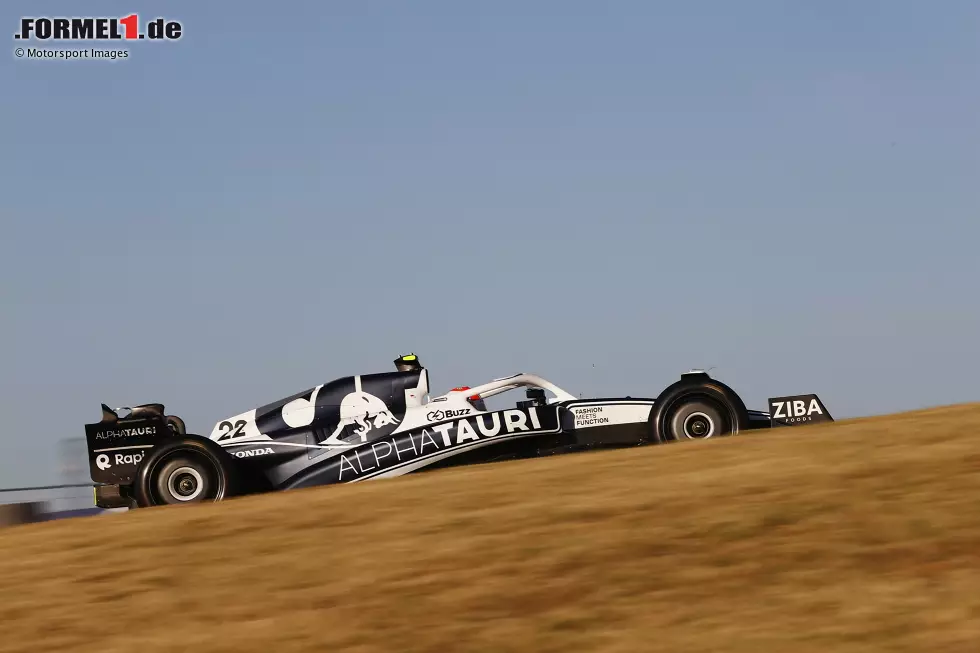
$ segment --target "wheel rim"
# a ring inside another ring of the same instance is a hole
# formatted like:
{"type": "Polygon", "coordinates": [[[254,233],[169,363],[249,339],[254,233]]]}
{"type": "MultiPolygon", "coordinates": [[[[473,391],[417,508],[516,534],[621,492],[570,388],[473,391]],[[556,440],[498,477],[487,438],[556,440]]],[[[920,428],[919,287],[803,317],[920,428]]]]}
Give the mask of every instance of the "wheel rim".
{"type": "Polygon", "coordinates": [[[682,432],[686,438],[693,439],[705,439],[714,435],[716,428],[714,420],[709,416],[702,412],[695,412],[685,418],[682,428],[682,432]]]}
{"type": "Polygon", "coordinates": [[[200,496],[204,489],[205,485],[204,480],[199,471],[191,467],[184,466],[174,470],[169,476],[167,482],[167,487],[170,494],[174,499],[184,502],[193,500],[200,496]]]}

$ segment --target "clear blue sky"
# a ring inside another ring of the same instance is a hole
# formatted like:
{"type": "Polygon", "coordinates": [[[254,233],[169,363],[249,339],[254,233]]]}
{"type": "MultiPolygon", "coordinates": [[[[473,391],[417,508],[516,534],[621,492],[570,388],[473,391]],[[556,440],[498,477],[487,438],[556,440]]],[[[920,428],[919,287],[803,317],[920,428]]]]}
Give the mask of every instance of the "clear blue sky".
{"type": "Polygon", "coordinates": [[[8,56],[1,57],[0,258],[0,486],[58,480],[56,443],[99,417],[99,406],[161,401],[196,431],[208,431],[216,420],[341,375],[388,370],[395,355],[413,349],[432,368],[433,392],[520,371],[536,371],[575,393],[653,395],[690,367],[710,367],[760,410],[772,394],[817,391],[837,417],[847,417],[979,399],[980,325],[980,4],[971,1],[519,2],[45,2],[20,0],[0,7],[0,23],[12,35],[22,15],[164,15],[184,22],[180,43],[135,43],[125,61],[34,62],[8,56]]]}

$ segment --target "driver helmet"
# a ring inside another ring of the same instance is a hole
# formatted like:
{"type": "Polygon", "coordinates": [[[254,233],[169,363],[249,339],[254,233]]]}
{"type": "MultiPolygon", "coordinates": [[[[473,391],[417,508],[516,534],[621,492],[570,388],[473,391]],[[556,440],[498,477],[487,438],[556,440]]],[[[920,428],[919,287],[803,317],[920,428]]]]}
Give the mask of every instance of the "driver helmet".
{"type": "Polygon", "coordinates": [[[422,369],[422,367],[417,356],[413,353],[398,357],[393,361],[397,371],[401,372],[416,371],[422,369]]]}

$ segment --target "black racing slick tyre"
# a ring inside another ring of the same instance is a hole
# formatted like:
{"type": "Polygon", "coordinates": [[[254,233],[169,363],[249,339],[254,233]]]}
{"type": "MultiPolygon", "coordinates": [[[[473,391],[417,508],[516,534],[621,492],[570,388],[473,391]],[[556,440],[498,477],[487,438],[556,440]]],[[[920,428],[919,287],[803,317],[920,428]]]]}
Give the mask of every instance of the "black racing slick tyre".
{"type": "Polygon", "coordinates": [[[133,491],[138,507],[173,505],[219,501],[236,495],[240,484],[234,459],[218,447],[203,439],[182,438],[154,448],[142,462],[136,474],[133,491]]]}
{"type": "Polygon", "coordinates": [[[650,418],[654,438],[660,442],[699,440],[728,436],[747,429],[749,425],[748,414],[743,402],[733,390],[724,384],[705,375],[688,375],[688,377],[671,385],[658,397],[650,418]]]}
{"type": "Polygon", "coordinates": [[[175,435],[181,436],[186,435],[186,427],[184,422],[180,417],[173,415],[164,417],[167,426],[172,432],[175,435]]]}
{"type": "Polygon", "coordinates": [[[726,415],[724,408],[714,401],[705,397],[693,396],[680,401],[668,416],[665,430],[669,440],[677,441],[691,439],[703,439],[730,434],[732,430],[730,420],[726,415]]]}

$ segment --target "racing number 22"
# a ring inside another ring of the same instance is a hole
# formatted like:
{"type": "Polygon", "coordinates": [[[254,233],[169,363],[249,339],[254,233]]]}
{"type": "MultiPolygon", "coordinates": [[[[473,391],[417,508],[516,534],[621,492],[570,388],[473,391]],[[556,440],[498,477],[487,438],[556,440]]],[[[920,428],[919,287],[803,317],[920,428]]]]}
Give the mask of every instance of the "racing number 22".
{"type": "Polygon", "coordinates": [[[244,436],[243,430],[246,425],[246,421],[242,420],[238,420],[233,424],[229,421],[224,421],[220,423],[218,427],[221,433],[221,434],[217,441],[222,441],[244,436]]]}

